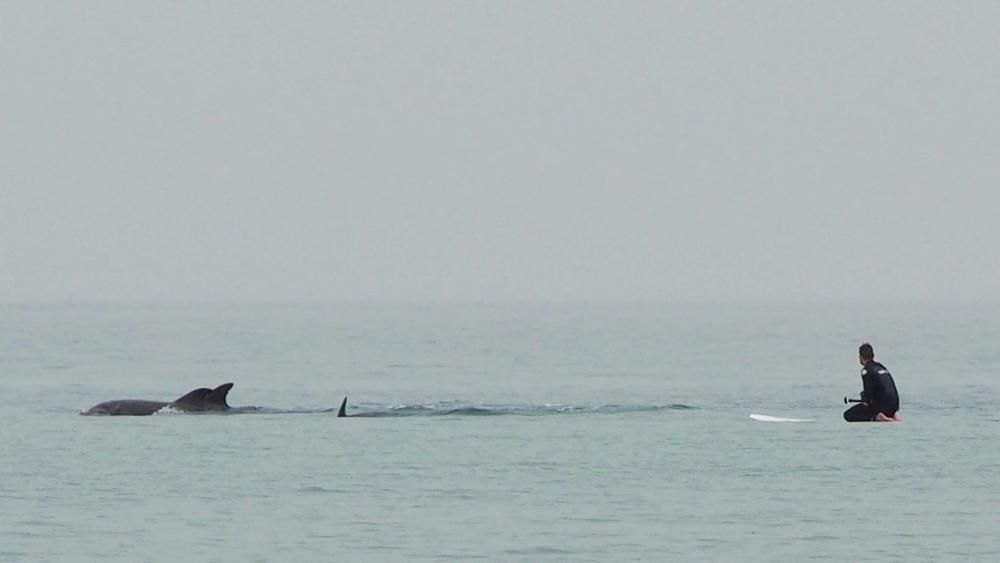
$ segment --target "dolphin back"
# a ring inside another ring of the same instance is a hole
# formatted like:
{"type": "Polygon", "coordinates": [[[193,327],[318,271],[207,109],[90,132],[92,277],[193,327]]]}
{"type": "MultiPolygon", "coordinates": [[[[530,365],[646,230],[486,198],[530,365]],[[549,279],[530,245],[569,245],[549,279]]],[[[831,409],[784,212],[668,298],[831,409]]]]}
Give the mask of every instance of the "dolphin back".
{"type": "Polygon", "coordinates": [[[204,397],[204,402],[207,409],[219,409],[226,410],[230,408],[227,402],[227,395],[234,385],[233,383],[229,382],[218,386],[204,397]]]}
{"type": "Polygon", "coordinates": [[[117,400],[100,403],[82,412],[81,415],[129,416],[143,416],[150,415],[169,404],[165,402],[141,400],[135,400],[128,399],[124,400],[117,400]]]}
{"type": "Polygon", "coordinates": [[[220,385],[214,389],[202,388],[198,388],[191,391],[171,403],[171,407],[178,410],[191,412],[200,411],[212,411],[229,410],[230,407],[227,402],[227,397],[228,393],[234,384],[230,382],[220,385]]]}
{"type": "Polygon", "coordinates": [[[191,404],[193,405],[202,403],[207,395],[213,391],[207,388],[197,388],[174,400],[171,404],[176,405],[182,405],[191,404]]]}
{"type": "Polygon", "coordinates": [[[197,388],[171,402],[166,402],[128,399],[102,402],[80,413],[84,415],[133,416],[150,415],[168,406],[177,410],[189,412],[208,411],[223,411],[231,409],[227,402],[227,396],[234,384],[230,382],[220,385],[214,389],[204,388],[197,388]]]}

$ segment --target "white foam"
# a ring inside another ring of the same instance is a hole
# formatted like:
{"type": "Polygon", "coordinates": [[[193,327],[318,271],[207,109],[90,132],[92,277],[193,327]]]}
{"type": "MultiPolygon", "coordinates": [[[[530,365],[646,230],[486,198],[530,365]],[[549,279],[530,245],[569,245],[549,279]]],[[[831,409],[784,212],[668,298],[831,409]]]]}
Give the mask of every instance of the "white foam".
{"type": "Polygon", "coordinates": [[[751,413],[750,418],[757,421],[768,422],[814,422],[814,419],[807,419],[791,418],[777,417],[768,415],[751,413]]]}

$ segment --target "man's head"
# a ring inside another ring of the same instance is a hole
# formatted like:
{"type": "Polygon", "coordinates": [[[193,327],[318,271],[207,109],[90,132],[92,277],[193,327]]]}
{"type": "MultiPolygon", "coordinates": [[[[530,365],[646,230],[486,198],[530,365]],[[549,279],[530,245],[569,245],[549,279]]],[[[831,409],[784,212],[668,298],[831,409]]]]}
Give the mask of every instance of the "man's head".
{"type": "Polygon", "coordinates": [[[867,342],[862,344],[859,348],[859,359],[861,364],[864,365],[873,360],[874,358],[874,354],[873,347],[867,342]]]}

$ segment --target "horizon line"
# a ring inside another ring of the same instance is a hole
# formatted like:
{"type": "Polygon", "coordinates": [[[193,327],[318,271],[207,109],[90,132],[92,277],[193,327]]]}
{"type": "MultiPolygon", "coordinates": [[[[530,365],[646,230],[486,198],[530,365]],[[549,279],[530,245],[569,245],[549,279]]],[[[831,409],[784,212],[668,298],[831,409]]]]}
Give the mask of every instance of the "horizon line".
{"type": "Polygon", "coordinates": [[[521,299],[389,299],[357,298],[351,299],[253,298],[153,298],[131,299],[95,298],[38,298],[0,299],[0,306],[243,306],[477,306],[729,306],[903,306],[1000,306],[1000,300],[900,298],[832,298],[828,299],[810,298],[806,299],[798,298],[783,299],[764,298],[673,299],[579,298],[555,299],[529,298],[521,299]]]}

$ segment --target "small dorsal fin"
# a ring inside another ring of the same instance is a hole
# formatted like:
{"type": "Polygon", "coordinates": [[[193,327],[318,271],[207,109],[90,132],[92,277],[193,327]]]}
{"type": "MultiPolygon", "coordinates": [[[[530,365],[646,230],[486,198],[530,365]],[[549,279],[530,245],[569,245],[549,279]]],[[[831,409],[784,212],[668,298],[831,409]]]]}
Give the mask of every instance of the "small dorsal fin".
{"type": "Polygon", "coordinates": [[[210,391],[204,398],[204,402],[208,404],[217,405],[221,406],[225,408],[229,408],[226,399],[228,393],[234,384],[230,382],[231,383],[225,383],[210,391]]]}
{"type": "Polygon", "coordinates": [[[213,390],[206,388],[197,388],[180,397],[172,402],[175,404],[191,404],[203,402],[205,398],[213,390]]]}
{"type": "Polygon", "coordinates": [[[347,397],[345,395],[345,398],[344,398],[337,414],[337,417],[347,417],[346,412],[347,397]]]}

